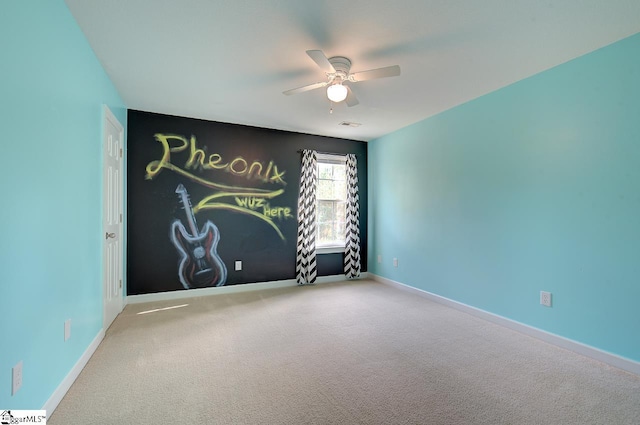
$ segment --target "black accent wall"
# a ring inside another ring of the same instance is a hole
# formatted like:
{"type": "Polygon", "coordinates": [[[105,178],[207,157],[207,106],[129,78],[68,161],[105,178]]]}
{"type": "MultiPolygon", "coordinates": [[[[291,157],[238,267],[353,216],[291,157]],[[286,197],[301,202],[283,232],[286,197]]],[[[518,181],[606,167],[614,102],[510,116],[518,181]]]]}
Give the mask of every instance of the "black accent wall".
{"type": "MultiPolygon", "coordinates": [[[[129,110],[128,115],[127,166],[127,277],[128,295],[143,294],[186,289],[291,279],[295,278],[297,222],[297,200],[300,176],[301,148],[342,154],[353,153],[357,156],[360,203],[360,226],[362,271],[367,271],[367,154],[366,143],[362,142],[129,110]],[[242,261],[243,270],[236,272],[234,266],[236,260],[242,261]]],[[[317,260],[319,276],[343,274],[343,254],[319,254],[317,260]]]]}

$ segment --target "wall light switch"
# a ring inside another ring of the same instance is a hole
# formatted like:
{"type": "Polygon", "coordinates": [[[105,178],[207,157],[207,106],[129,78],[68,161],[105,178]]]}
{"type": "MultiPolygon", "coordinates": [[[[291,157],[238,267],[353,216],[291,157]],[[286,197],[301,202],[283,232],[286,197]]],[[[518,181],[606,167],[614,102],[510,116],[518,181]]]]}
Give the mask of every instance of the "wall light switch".
{"type": "Polygon", "coordinates": [[[235,261],[235,271],[241,271],[242,269],[242,261],[235,261]]]}
{"type": "Polygon", "coordinates": [[[398,267],[398,260],[397,258],[393,258],[393,265],[394,267],[398,267]]]}

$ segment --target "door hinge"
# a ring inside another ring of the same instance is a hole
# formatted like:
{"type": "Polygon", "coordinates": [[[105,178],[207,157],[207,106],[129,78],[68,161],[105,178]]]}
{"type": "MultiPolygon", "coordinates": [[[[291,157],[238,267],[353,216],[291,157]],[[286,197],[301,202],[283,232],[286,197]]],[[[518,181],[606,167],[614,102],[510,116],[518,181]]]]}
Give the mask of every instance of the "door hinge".
{"type": "Polygon", "coordinates": [[[121,212],[120,217],[120,223],[124,222],[123,221],[123,216],[121,212]]]}
{"type": "Polygon", "coordinates": [[[122,159],[123,155],[123,150],[124,149],[120,148],[120,156],[122,159]]]}
{"type": "Polygon", "coordinates": [[[121,290],[122,286],[122,281],[120,278],[119,283],[119,287],[121,290]]]}

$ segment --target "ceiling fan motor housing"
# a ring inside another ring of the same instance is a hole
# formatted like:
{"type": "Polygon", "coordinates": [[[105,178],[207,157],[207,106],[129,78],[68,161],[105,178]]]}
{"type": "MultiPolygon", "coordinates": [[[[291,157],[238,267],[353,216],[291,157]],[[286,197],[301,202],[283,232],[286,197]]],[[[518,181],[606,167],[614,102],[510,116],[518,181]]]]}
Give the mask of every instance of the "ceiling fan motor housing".
{"type": "MultiPolygon", "coordinates": [[[[328,58],[328,62],[329,61],[336,71],[335,73],[335,77],[340,77],[342,81],[346,81],[348,77],[351,66],[351,61],[345,57],[337,56],[335,57],[328,58]]],[[[331,74],[328,75],[331,76],[331,74]]]]}

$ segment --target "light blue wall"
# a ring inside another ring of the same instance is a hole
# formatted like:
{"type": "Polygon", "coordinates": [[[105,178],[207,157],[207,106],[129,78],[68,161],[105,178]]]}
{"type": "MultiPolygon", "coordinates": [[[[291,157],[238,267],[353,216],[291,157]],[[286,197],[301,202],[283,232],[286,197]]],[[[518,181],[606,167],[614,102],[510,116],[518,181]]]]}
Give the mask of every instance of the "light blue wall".
{"type": "Polygon", "coordinates": [[[374,273],[636,361],[640,358],[640,33],[629,38],[482,97],[369,143],[369,270],[374,273]],[[539,290],[553,292],[553,308],[539,305],[539,290]],[[392,265],[392,257],[399,258],[399,268],[392,265]],[[382,255],[383,263],[377,264],[377,255],[382,255]]]}
{"type": "Polygon", "coordinates": [[[125,106],[62,0],[3,0],[0,15],[0,130],[1,134],[0,175],[1,208],[0,329],[2,344],[0,351],[0,408],[21,409],[40,409],[48,399],[102,328],[101,240],[102,186],[101,163],[102,104],[107,104],[122,123],[126,125],[125,106]],[[24,364],[23,387],[15,396],[11,396],[11,368],[21,360],[24,364]],[[63,342],[65,319],[72,319],[71,340],[63,342]]]}

